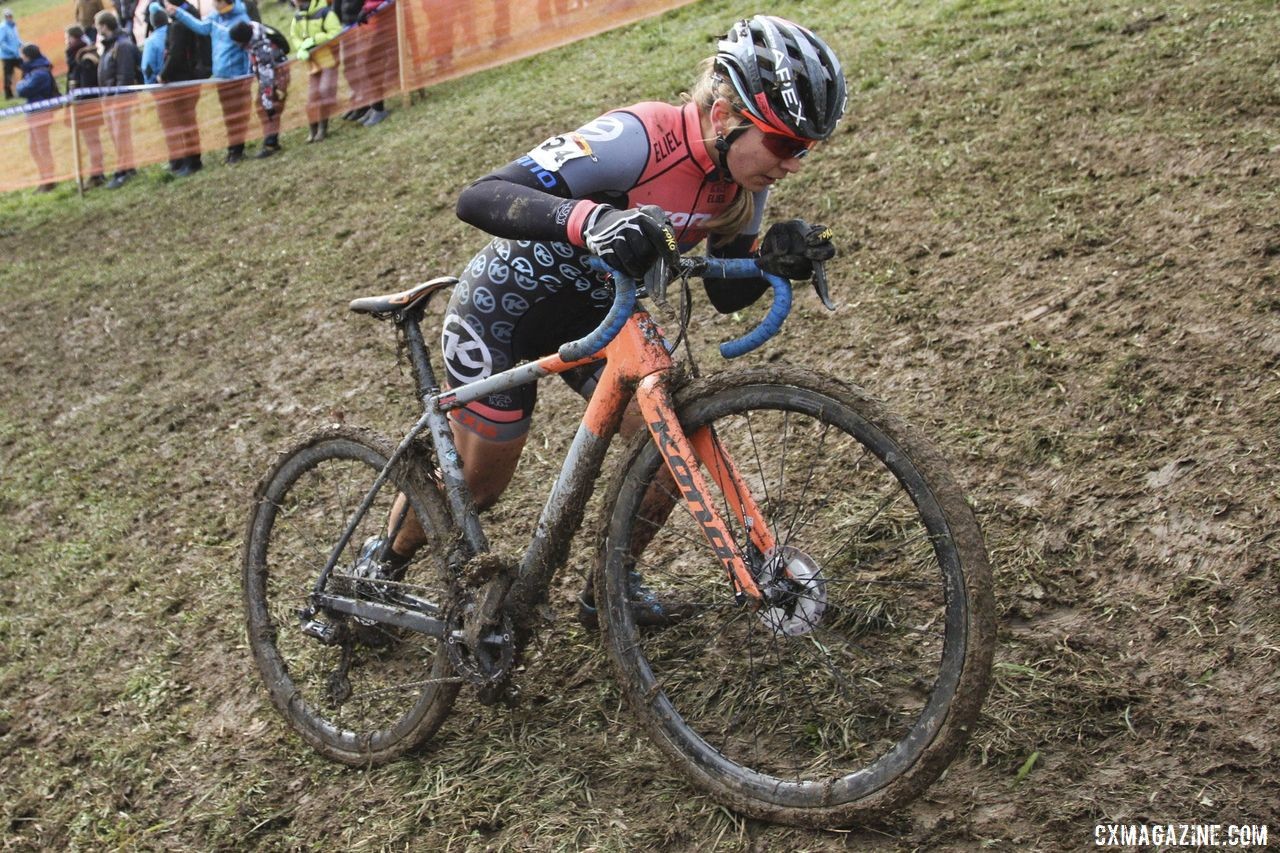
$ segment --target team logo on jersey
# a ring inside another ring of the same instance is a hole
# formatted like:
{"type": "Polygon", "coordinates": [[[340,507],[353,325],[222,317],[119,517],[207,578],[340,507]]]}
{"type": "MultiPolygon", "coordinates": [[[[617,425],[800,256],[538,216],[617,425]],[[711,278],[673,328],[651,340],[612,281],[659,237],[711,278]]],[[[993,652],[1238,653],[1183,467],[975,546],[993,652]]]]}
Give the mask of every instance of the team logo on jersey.
{"type": "Polygon", "coordinates": [[[464,282],[460,282],[455,290],[454,297],[459,305],[467,305],[470,297],[470,287],[468,283],[464,282]]]}
{"type": "Polygon", "coordinates": [[[579,128],[578,133],[589,142],[604,142],[616,139],[622,135],[625,126],[619,118],[611,116],[602,116],[579,128]]]}
{"type": "Polygon", "coordinates": [[[474,292],[472,298],[472,303],[476,309],[484,313],[491,313],[495,308],[497,303],[495,298],[491,291],[484,287],[477,287],[474,292]]]}
{"type": "Polygon", "coordinates": [[[676,212],[668,214],[668,218],[673,226],[679,228],[690,227],[699,228],[712,219],[711,214],[705,213],[692,214],[684,212],[676,212]]]}
{"type": "Polygon", "coordinates": [[[484,276],[486,265],[488,261],[483,253],[473,258],[469,266],[469,274],[475,277],[484,276]]]}
{"type": "Polygon", "coordinates": [[[442,332],[442,347],[447,369],[451,377],[463,384],[479,380],[488,377],[493,372],[493,358],[490,351],[476,331],[455,313],[446,319],[442,332]]]}
{"type": "Polygon", "coordinates": [[[509,260],[511,249],[511,245],[507,240],[499,239],[495,239],[492,244],[494,250],[498,257],[505,261],[509,260]]]}
{"type": "Polygon", "coordinates": [[[575,250],[573,246],[564,242],[557,241],[549,244],[555,253],[563,258],[572,258],[575,254],[575,250]]]}
{"type": "Polygon", "coordinates": [[[513,323],[505,321],[497,321],[492,324],[490,328],[494,338],[500,342],[505,343],[510,343],[512,336],[514,327],[513,323]]]}
{"type": "Polygon", "coordinates": [[[540,243],[534,246],[534,258],[541,266],[551,268],[555,263],[553,254],[545,244],[540,243]]]}

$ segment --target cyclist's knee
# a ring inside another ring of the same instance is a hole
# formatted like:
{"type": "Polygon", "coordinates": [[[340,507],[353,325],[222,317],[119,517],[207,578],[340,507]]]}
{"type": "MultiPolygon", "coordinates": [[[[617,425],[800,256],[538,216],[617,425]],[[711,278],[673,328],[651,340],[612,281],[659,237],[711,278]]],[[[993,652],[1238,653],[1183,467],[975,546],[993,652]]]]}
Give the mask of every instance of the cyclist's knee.
{"type": "Polygon", "coordinates": [[[506,441],[492,441],[468,430],[463,426],[455,422],[452,427],[457,449],[463,463],[463,474],[478,510],[484,510],[494,505],[505,491],[511,481],[527,438],[527,433],[506,441]]]}

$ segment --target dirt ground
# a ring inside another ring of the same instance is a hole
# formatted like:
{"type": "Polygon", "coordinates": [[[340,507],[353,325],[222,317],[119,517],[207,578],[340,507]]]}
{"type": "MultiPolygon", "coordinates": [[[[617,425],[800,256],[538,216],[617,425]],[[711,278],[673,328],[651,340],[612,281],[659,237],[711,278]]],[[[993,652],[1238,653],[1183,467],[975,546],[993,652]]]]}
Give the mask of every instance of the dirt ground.
{"type": "MultiPolygon", "coordinates": [[[[825,831],[770,826],[734,816],[690,788],[630,724],[599,645],[572,620],[573,570],[556,590],[557,621],[538,642],[522,677],[523,705],[507,713],[464,700],[425,755],[371,771],[344,770],[309,753],[277,717],[257,679],[241,628],[237,560],[252,485],[291,434],[338,418],[392,432],[408,422],[413,405],[388,332],[340,309],[348,298],[422,279],[428,249],[446,269],[463,264],[477,243],[451,216],[452,189],[427,182],[412,190],[366,193],[400,157],[473,112],[465,86],[447,88],[405,114],[378,154],[334,147],[332,191],[352,200],[349,219],[298,224],[289,206],[306,177],[230,175],[191,190],[150,187],[146,233],[119,224],[126,203],[110,199],[0,222],[0,370],[0,537],[8,543],[0,569],[0,848],[228,849],[1074,850],[1093,846],[1098,823],[1258,824],[1280,839],[1280,161],[1280,16],[1274,2],[1160,6],[991,3],[897,12],[878,27],[844,22],[840,4],[810,4],[850,57],[851,121],[804,173],[778,189],[776,209],[834,225],[844,250],[832,269],[839,309],[830,316],[806,293],[782,338],[754,358],[821,366],[865,387],[937,442],[975,506],[995,569],[1000,628],[993,683],[976,735],[945,777],[884,825],[825,831]],[[181,221],[191,245],[164,238],[181,221]],[[195,200],[221,215],[192,217],[195,200]]],[[[566,390],[547,386],[516,489],[493,516],[494,530],[517,528],[542,501],[578,410],[566,390]]],[[[705,351],[753,318],[718,318],[703,305],[695,315],[705,351]]],[[[720,7],[689,11],[682,24],[711,31],[720,7]]]]}

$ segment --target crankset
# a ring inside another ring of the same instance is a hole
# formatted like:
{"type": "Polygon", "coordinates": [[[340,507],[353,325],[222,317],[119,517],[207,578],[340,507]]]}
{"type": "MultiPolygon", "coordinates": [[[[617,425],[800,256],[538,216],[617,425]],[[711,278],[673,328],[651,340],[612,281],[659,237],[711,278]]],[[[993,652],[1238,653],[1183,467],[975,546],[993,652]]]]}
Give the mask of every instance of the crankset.
{"type": "Polygon", "coordinates": [[[472,684],[489,692],[510,676],[516,656],[516,634],[510,617],[501,606],[515,576],[515,563],[490,553],[476,556],[464,567],[462,579],[463,592],[445,614],[446,651],[455,672],[472,684]]]}
{"type": "Polygon", "coordinates": [[[453,669],[469,683],[481,687],[494,685],[510,675],[515,656],[514,630],[509,615],[501,614],[496,624],[488,623],[475,641],[468,641],[468,629],[478,610],[474,598],[469,596],[458,601],[446,614],[446,651],[453,669]]]}

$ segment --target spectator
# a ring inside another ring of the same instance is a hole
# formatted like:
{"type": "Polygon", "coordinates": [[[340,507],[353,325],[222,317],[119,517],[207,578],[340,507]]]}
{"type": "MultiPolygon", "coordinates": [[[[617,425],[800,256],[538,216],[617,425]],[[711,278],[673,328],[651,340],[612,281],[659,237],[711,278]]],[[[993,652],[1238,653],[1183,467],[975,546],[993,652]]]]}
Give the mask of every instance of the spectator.
{"type": "MultiPolygon", "coordinates": [[[[55,97],[59,94],[52,71],[52,64],[41,52],[37,45],[28,43],[19,50],[24,60],[22,67],[23,76],[16,86],[17,94],[31,104],[55,97]]],[[[28,112],[27,117],[29,128],[29,149],[42,181],[35,192],[46,193],[54,189],[56,185],[53,181],[54,168],[49,129],[53,113],[47,110],[28,112]]]]}
{"type": "Polygon", "coordinates": [[[83,30],[90,43],[95,43],[98,35],[95,26],[95,18],[98,12],[102,11],[104,7],[102,0],[75,0],[75,16],[76,22],[83,30]]]}
{"type": "MultiPolygon", "coordinates": [[[[69,91],[73,86],[73,79],[72,70],[75,64],[77,54],[83,47],[92,45],[91,41],[85,36],[83,28],[76,24],[72,24],[65,29],[64,53],[67,69],[66,87],[69,91]]],[[[96,68],[95,66],[93,81],[92,85],[96,86],[96,68]]]]}
{"type": "Polygon", "coordinates": [[[116,15],[119,26],[118,35],[137,45],[133,32],[134,17],[136,10],[136,0],[113,0],[116,15]]]}
{"type": "Polygon", "coordinates": [[[338,77],[336,57],[332,46],[327,45],[341,30],[341,25],[328,0],[296,0],[296,13],[291,25],[291,40],[298,45],[296,59],[308,63],[309,78],[307,112],[310,130],[307,142],[320,142],[326,138],[329,118],[335,111],[338,77]]]}
{"type": "MultiPolygon", "coordinates": [[[[66,121],[71,122],[74,110],[75,126],[82,138],[89,157],[90,169],[89,188],[99,187],[106,183],[104,175],[104,154],[101,136],[101,128],[104,122],[102,108],[104,102],[96,95],[75,98],[69,108],[66,121]]],[[[99,56],[95,45],[88,41],[80,25],[72,25],[66,29],[67,87],[69,94],[75,94],[77,90],[90,89],[98,86],[99,56]]]]}
{"type": "Polygon", "coordinates": [[[387,0],[365,0],[358,21],[367,31],[364,60],[368,88],[365,94],[372,101],[366,114],[352,118],[369,128],[383,121],[388,115],[383,98],[384,92],[398,83],[388,77],[398,77],[398,46],[396,42],[394,18],[387,14],[379,14],[380,10],[391,5],[387,0]]]}
{"type": "Polygon", "coordinates": [[[142,53],[142,69],[143,82],[147,84],[154,84],[159,82],[159,76],[164,64],[164,57],[168,34],[169,17],[162,9],[152,9],[149,18],[153,28],[152,32],[145,41],[142,53]]]}
{"type": "Polygon", "coordinates": [[[263,144],[255,158],[260,159],[272,156],[281,150],[279,139],[280,115],[284,108],[289,80],[288,62],[290,50],[289,41],[281,32],[267,25],[255,22],[239,22],[230,29],[231,38],[248,53],[253,73],[259,83],[258,112],[264,135],[263,144]]]}
{"type": "Polygon", "coordinates": [[[337,43],[340,49],[343,74],[351,93],[352,108],[342,115],[343,120],[358,121],[369,111],[362,96],[366,75],[363,70],[363,51],[366,45],[359,37],[358,31],[347,32],[359,22],[363,0],[334,0],[333,4],[335,12],[346,35],[337,43]]]}
{"type": "MultiPolygon", "coordinates": [[[[201,88],[195,84],[170,88],[155,94],[158,117],[164,130],[170,158],[170,170],[176,177],[186,177],[202,169],[201,148],[196,110],[201,88]]],[[[168,30],[164,63],[158,78],[161,83],[181,83],[209,78],[212,66],[211,40],[184,26],[171,22],[168,30]]],[[[197,9],[188,1],[170,9],[180,8],[193,17],[197,15],[197,9]]],[[[163,9],[156,1],[150,7],[152,11],[163,9]]]]}
{"type": "MultiPolygon", "coordinates": [[[[121,31],[119,22],[114,13],[102,10],[94,18],[99,32],[102,51],[98,69],[99,87],[132,87],[138,83],[137,71],[140,62],[138,49],[121,31]]],[[[116,171],[106,188],[119,189],[136,174],[132,137],[132,115],[135,104],[135,95],[132,91],[109,95],[104,106],[107,125],[116,150],[116,171]]]]}
{"type": "Polygon", "coordinates": [[[3,64],[3,86],[5,99],[11,99],[15,97],[13,86],[13,73],[22,65],[21,50],[22,45],[12,10],[6,8],[3,12],[3,20],[0,24],[0,58],[3,64]]]}
{"type": "Polygon", "coordinates": [[[228,137],[227,153],[224,163],[231,165],[240,163],[243,159],[251,106],[251,80],[249,76],[249,60],[245,51],[230,38],[229,31],[237,22],[251,21],[241,0],[214,0],[214,10],[207,19],[201,20],[190,12],[166,0],[166,6],[173,22],[189,29],[198,35],[210,37],[211,42],[212,64],[212,77],[224,81],[216,89],[222,109],[228,137]]]}

